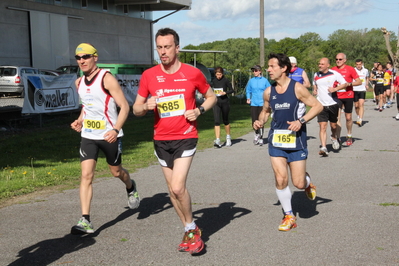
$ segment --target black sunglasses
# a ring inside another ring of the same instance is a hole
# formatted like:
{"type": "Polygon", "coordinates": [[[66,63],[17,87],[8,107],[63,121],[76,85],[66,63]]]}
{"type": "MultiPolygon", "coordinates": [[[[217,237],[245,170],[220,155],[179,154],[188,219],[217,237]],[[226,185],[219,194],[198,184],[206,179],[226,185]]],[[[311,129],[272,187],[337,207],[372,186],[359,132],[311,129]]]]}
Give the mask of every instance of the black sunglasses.
{"type": "Polygon", "coordinates": [[[344,59],[336,58],[336,61],[342,61],[344,59]]]}
{"type": "Polygon", "coordinates": [[[90,54],[86,54],[82,56],[75,55],[75,59],[78,60],[82,59],[86,60],[92,57],[94,55],[90,54]]]}

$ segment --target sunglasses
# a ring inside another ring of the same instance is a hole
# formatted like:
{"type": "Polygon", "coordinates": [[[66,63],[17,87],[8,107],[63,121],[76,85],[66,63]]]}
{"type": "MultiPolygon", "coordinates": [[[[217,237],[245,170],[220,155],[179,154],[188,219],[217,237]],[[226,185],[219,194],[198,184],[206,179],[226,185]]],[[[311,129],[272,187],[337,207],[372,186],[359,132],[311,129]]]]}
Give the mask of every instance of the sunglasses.
{"type": "Polygon", "coordinates": [[[78,60],[82,59],[86,60],[92,57],[94,55],[90,54],[86,54],[82,56],[75,55],[75,59],[78,60]]]}
{"type": "Polygon", "coordinates": [[[341,61],[345,59],[340,58],[336,58],[336,61],[341,61]]]}
{"type": "Polygon", "coordinates": [[[261,70],[253,69],[252,72],[259,72],[261,70]]]}

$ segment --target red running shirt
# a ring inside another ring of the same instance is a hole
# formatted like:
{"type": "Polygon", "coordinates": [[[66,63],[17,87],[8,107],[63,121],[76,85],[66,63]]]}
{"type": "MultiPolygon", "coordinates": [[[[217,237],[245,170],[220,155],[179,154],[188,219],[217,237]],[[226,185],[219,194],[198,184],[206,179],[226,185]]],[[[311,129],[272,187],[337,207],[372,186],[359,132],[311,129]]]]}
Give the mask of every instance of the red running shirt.
{"type": "Polygon", "coordinates": [[[155,66],[145,71],[141,78],[138,93],[142,97],[146,98],[150,96],[158,96],[158,103],[157,107],[154,111],[154,140],[176,140],[192,138],[198,138],[197,125],[197,121],[188,121],[184,116],[185,110],[196,109],[196,104],[195,95],[197,90],[204,95],[210,87],[201,71],[193,66],[182,63],[180,69],[171,75],[163,72],[160,65],[155,66]]]}
{"type": "MultiPolygon", "coordinates": [[[[339,69],[336,66],[331,69],[334,70],[341,74],[348,83],[352,83],[355,79],[359,78],[359,77],[356,71],[353,67],[346,65],[341,69],[339,69]]],[[[353,86],[351,86],[339,91],[337,91],[337,95],[339,99],[353,98],[354,97],[353,86]]]]}

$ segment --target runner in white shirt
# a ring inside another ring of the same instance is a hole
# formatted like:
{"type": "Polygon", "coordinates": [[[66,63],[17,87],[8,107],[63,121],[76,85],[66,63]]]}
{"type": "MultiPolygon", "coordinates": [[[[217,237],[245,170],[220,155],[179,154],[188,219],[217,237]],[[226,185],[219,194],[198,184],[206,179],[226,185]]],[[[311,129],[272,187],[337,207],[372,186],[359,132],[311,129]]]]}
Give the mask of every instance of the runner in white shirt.
{"type": "Polygon", "coordinates": [[[364,104],[366,96],[366,92],[368,87],[369,81],[369,72],[365,67],[364,69],[363,63],[361,59],[357,59],[355,65],[356,65],[355,69],[359,77],[362,82],[362,84],[358,86],[354,86],[354,96],[355,110],[357,115],[357,119],[356,123],[360,128],[363,124],[364,108],[364,104]]]}
{"type": "Polygon", "coordinates": [[[339,101],[336,94],[336,91],[346,88],[348,85],[342,75],[333,70],[329,69],[330,63],[328,58],[322,58],[319,62],[319,72],[315,73],[313,84],[313,93],[324,107],[322,112],[318,114],[317,119],[320,126],[320,130],[319,134],[321,143],[319,154],[324,157],[328,156],[328,151],[326,146],[327,136],[327,127],[328,121],[330,121],[332,146],[334,150],[338,150],[340,147],[340,141],[337,137],[337,125],[339,109],[339,101]]]}

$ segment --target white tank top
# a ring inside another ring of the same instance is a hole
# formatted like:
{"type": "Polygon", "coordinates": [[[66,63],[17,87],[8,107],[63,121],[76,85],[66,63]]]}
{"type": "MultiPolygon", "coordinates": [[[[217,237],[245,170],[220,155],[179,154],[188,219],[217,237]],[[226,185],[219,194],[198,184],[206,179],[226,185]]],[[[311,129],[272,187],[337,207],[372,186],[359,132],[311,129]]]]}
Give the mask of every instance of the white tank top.
{"type": "MultiPolygon", "coordinates": [[[[81,132],[81,136],[88,139],[103,140],[106,132],[113,129],[118,117],[117,106],[113,98],[103,86],[103,78],[108,71],[101,69],[93,79],[92,79],[87,86],[83,76],[81,79],[78,88],[79,95],[82,102],[83,114],[83,127],[81,132]]],[[[118,137],[122,137],[123,133],[122,128],[119,132],[118,137]]]]}

